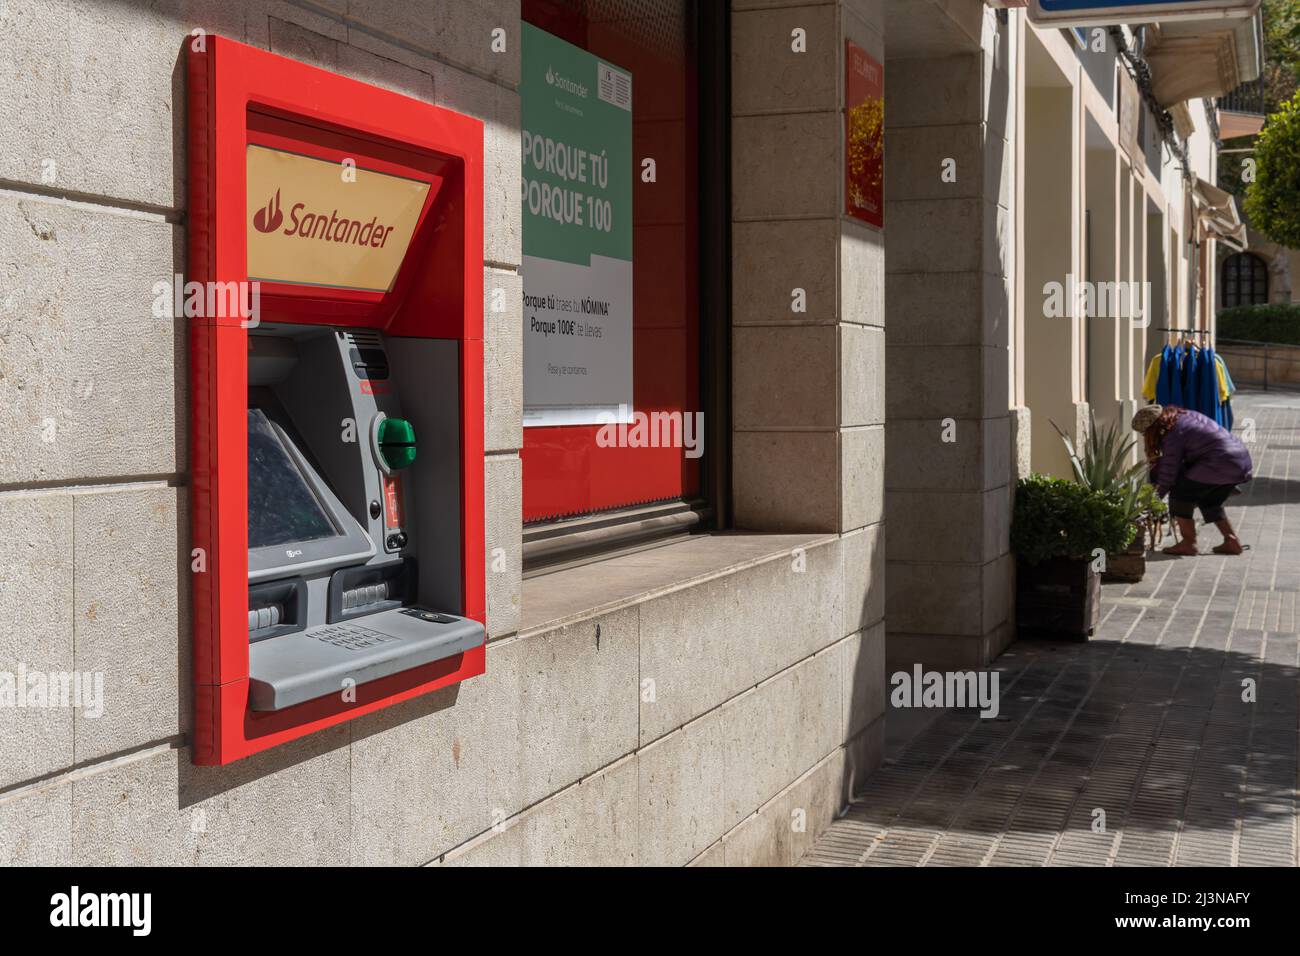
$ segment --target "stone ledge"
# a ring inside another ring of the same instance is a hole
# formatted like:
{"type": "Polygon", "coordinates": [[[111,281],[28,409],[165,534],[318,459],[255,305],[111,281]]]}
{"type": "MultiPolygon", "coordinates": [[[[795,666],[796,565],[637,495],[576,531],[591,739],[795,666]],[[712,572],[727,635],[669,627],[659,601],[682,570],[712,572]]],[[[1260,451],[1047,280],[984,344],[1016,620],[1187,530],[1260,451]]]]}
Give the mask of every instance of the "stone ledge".
{"type": "Polygon", "coordinates": [[[518,636],[523,637],[589,619],[788,556],[796,548],[810,549],[833,543],[839,538],[833,534],[739,534],[698,536],[588,564],[526,579],[523,583],[522,610],[518,636]]]}

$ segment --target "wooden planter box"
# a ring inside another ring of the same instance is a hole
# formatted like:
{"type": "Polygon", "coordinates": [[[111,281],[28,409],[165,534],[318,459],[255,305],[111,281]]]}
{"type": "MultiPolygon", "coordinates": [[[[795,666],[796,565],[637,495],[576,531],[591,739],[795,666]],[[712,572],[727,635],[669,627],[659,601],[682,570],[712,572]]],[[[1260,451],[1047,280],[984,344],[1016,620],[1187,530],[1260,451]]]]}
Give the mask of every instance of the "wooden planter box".
{"type": "Polygon", "coordinates": [[[1025,635],[1085,641],[1094,632],[1100,618],[1100,575],[1088,560],[1053,559],[1037,565],[1017,563],[1016,614],[1018,630],[1025,635]]]}

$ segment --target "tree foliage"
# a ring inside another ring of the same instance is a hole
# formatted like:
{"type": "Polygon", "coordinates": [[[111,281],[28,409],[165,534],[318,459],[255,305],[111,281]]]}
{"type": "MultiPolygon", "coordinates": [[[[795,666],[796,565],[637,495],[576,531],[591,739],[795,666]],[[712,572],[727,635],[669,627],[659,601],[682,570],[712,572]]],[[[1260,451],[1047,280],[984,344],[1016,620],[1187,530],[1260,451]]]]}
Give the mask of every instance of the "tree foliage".
{"type": "Polygon", "coordinates": [[[1282,103],[1291,99],[1300,87],[1300,0],[1266,0],[1264,7],[1264,62],[1263,78],[1265,89],[1265,111],[1272,114],[1282,103]]]}
{"type": "MultiPolygon", "coordinates": [[[[1300,90],[1300,0],[1265,0],[1263,7],[1264,63],[1260,82],[1263,87],[1263,112],[1267,117],[1275,113],[1300,90]]],[[[1254,135],[1225,140],[1219,159],[1218,182],[1222,188],[1244,199],[1249,184],[1243,176],[1243,151],[1254,145],[1254,135]]]]}
{"type": "Polygon", "coordinates": [[[1272,116],[1257,140],[1255,180],[1248,188],[1245,203],[1245,210],[1251,225],[1276,243],[1293,248],[1300,247],[1300,93],[1297,93],[1272,116]]]}

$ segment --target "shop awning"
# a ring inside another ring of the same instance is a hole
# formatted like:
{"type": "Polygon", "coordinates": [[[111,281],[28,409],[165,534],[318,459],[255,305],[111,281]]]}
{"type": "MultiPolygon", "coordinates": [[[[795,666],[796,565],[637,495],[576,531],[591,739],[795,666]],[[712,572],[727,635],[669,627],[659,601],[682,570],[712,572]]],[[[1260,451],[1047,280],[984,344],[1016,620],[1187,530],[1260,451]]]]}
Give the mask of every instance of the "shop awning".
{"type": "Polygon", "coordinates": [[[1217,113],[1221,139],[1225,140],[1248,136],[1255,136],[1262,131],[1265,119],[1264,115],[1219,109],[1217,113]]]}
{"type": "Polygon", "coordinates": [[[1257,14],[1249,17],[1220,20],[1198,20],[1164,23],[1148,26],[1147,42],[1143,54],[1152,71],[1152,90],[1158,102],[1167,108],[1184,101],[1208,97],[1222,97],[1242,84],[1259,78],[1263,63],[1262,22],[1257,14]]]}
{"type": "Polygon", "coordinates": [[[1200,231],[1204,237],[1218,239],[1237,251],[1244,251],[1247,244],[1246,228],[1239,215],[1235,198],[1225,191],[1196,177],[1191,192],[1200,231]]]}

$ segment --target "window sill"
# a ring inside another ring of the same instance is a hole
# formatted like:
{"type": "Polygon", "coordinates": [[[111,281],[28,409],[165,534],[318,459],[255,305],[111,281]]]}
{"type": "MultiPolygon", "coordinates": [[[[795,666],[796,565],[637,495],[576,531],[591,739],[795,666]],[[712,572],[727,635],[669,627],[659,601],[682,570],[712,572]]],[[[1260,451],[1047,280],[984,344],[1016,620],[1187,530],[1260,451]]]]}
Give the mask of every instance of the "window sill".
{"type": "Polygon", "coordinates": [[[524,576],[531,577],[597,561],[664,543],[663,539],[686,536],[708,519],[708,511],[701,503],[678,500],[596,513],[568,519],[525,526],[523,536],[524,576]]]}
{"type": "Polygon", "coordinates": [[[809,549],[837,540],[836,534],[784,534],[724,533],[671,540],[659,546],[533,577],[523,580],[520,635],[557,628],[601,615],[788,555],[797,548],[809,549]]]}

